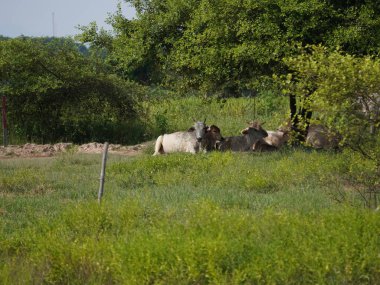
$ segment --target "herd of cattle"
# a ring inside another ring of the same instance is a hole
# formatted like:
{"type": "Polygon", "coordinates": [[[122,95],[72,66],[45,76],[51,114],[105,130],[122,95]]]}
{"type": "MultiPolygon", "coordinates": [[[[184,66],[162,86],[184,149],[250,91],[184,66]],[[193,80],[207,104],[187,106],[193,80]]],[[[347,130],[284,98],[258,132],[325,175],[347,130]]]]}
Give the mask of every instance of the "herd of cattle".
{"type": "MultiPolygon", "coordinates": [[[[223,137],[219,128],[215,125],[207,126],[204,122],[198,121],[187,131],[182,131],[169,134],[165,134],[158,137],[156,141],[154,155],[177,152],[187,152],[192,153],[214,151],[212,150],[243,152],[254,151],[258,152],[267,151],[275,151],[282,147],[289,139],[289,131],[280,129],[276,131],[266,131],[259,122],[255,121],[249,122],[247,127],[241,131],[241,135],[237,136],[223,137]]],[[[307,142],[312,145],[318,148],[324,148],[326,144],[330,143],[323,134],[323,130],[316,128],[309,131],[307,142]]]]}
{"type": "MultiPolygon", "coordinates": [[[[219,128],[216,125],[206,126],[205,122],[198,121],[187,131],[161,135],[156,140],[154,155],[176,152],[185,152],[196,153],[201,151],[204,152],[215,150],[224,151],[237,151],[241,152],[254,151],[274,151],[279,149],[290,139],[290,127],[273,131],[265,131],[260,123],[253,121],[248,123],[248,127],[242,130],[239,136],[223,137],[219,128]]],[[[371,93],[368,95],[360,95],[354,105],[363,118],[362,119],[370,123],[370,131],[373,135],[377,127],[380,123],[380,97],[379,93],[371,93]]],[[[306,140],[306,144],[316,148],[322,148],[326,149],[337,148],[339,144],[339,137],[330,133],[327,128],[322,125],[310,125],[307,132],[306,140]]]]}

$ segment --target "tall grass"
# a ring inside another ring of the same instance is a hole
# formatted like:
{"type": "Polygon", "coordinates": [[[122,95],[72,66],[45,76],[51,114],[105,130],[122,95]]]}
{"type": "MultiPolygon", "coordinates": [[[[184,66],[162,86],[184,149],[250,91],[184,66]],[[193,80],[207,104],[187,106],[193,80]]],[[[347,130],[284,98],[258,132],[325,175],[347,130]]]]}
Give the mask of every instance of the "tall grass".
{"type": "Polygon", "coordinates": [[[354,191],[346,174],[356,170],[351,168],[353,156],[348,153],[333,153],[286,149],[278,153],[256,154],[216,153],[194,155],[178,154],[154,157],[150,154],[132,158],[111,155],[108,164],[103,202],[100,207],[96,202],[101,156],[97,155],[83,155],[69,154],[47,159],[11,159],[0,161],[0,284],[376,284],[380,278],[380,260],[378,256],[380,248],[380,218],[378,213],[364,208],[360,196],[354,191]],[[45,191],[35,191],[41,186],[45,191]],[[341,200],[335,199],[338,192],[341,200]]]}
{"type": "Polygon", "coordinates": [[[240,130],[246,127],[246,122],[256,119],[266,123],[266,128],[271,129],[275,129],[280,126],[287,117],[288,107],[287,98],[269,92],[254,98],[234,98],[224,99],[210,98],[190,97],[177,99],[168,97],[168,99],[158,98],[143,102],[142,105],[149,138],[154,138],[163,133],[181,130],[187,130],[192,124],[194,120],[202,120],[206,119],[207,124],[215,124],[222,129],[222,135],[235,135],[239,134],[240,130]]]}
{"type": "Polygon", "coordinates": [[[142,204],[134,199],[128,199],[120,203],[105,203],[102,208],[92,203],[86,203],[63,212],[59,219],[48,224],[44,222],[34,228],[27,231],[20,237],[14,237],[2,242],[2,255],[6,255],[1,271],[2,280],[30,283],[42,281],[53,284],[227,284],[245,283],[284,284],[290,283],[303,284],[327,283],[375,284],[380,276],[378,255],[379,239],[377,234],[380,223],[377,215],[366,211],[340,208],[334,211],[322,211],[303,214],[285,211],[265,210],[258,215],[236,208],[226,210],[215,203],[207,200],[189,203],[186,207],[168,210],[153,204],[142,204]],[[25,275],[19,276],[19,267],[25,275]]]}

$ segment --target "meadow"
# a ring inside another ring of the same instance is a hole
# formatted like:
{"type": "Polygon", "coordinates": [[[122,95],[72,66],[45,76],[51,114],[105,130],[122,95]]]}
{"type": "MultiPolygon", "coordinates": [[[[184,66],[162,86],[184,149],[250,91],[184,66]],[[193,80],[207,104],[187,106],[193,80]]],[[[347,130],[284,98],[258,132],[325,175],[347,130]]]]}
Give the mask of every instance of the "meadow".
{"type": "MultiPolygon", "coordinates": [[[[108,160],[104,195],[101,205],[97,203],[101,154],[78,154],[71,152],[48,158],[12,158],[0,161],[0,284],[380,284],[380,214],[367,206],[365,185],[353,177],[364,177],[371,164],[349,150],[338,152],[318,151],[303,147],[286,147],[276,153],[239,153],[175,154],[152,157],[152,147],[136,157],[110,155],[108,160]]],[[[243,108],[231,107],[253,102],[235,99],[222,104],[230,104],[230,118],[223,116],[223,106],[208,113],[207,120],[220,126],[225,135],[233,134],[250,119],[251,109],[241,114],[243,108]]],[[[151,121],[168,129],[184,127],[194,109],[169,113],[165,104],[150,107],[151,121]]],[[[279,124],[281,115],[273,115],[258,101],[258,117],[272,127],[279,124]]],[[[199,109],[206,108],[199,102],[199,109]]]]}

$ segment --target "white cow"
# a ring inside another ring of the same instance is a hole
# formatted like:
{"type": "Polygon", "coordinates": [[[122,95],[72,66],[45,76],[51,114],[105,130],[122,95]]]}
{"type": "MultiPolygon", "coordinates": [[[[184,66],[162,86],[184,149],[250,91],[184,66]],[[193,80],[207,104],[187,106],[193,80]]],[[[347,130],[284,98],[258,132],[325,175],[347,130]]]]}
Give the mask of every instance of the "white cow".
{"type": "Polygon", "coordinates": [[[157,155],[166,153],[183,152],[188,152],[194,154],[202,150],[203,150],[202,141],[204,138],[206,133],[207,127],[204,122],[197,121],[188,131],[183,132],[177,132],[169,134],[164,134],[158,137],[156,141],[154,154],[152,155],[157,155]]]}

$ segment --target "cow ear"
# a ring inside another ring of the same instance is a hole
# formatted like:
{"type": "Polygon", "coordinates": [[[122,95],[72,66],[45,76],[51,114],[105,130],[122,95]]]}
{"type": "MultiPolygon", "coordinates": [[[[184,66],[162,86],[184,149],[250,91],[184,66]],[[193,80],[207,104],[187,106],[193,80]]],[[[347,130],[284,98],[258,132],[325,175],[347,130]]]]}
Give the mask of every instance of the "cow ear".
{"type": "Polygon", "coordinates": [[[190,127],[188,130],[188,132],[192,132],[196,130],[195,129],[194,127],[190,127]]]}
{"type": "Polygon", "coordinates": [[[243,134],[247,134],[248,132],[248,128],[245,129],[240,132],[243,134]]]}

